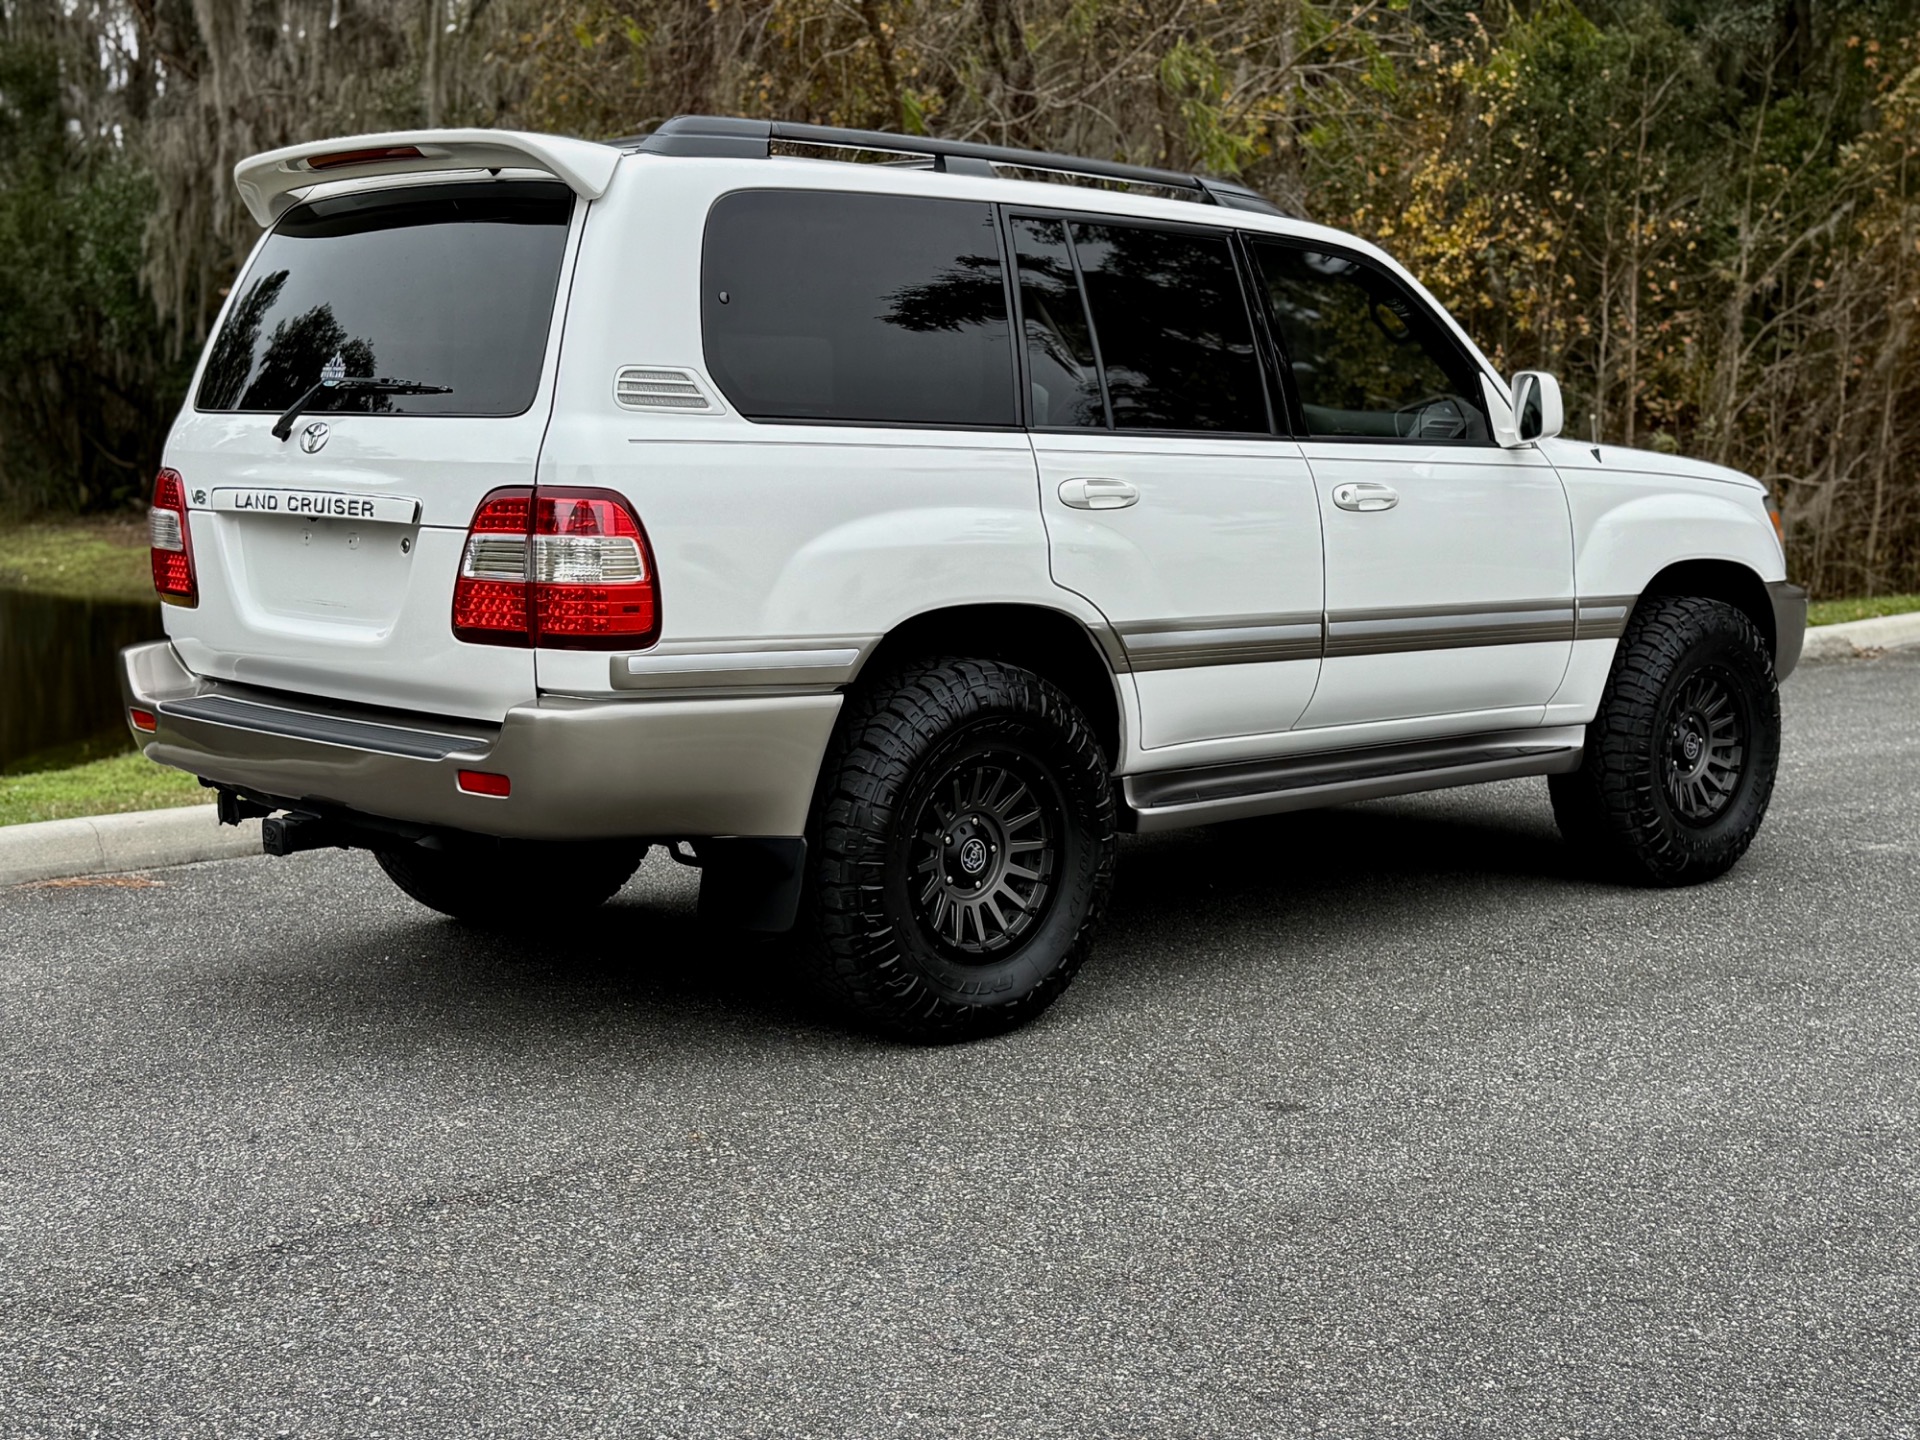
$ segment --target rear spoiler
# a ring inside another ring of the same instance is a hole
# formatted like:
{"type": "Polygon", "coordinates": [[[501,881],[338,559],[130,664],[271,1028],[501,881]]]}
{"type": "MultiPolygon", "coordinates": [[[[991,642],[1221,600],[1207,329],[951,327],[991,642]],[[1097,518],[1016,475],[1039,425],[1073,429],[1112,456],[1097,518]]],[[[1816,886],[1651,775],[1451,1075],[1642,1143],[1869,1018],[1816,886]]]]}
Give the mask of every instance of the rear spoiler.
{"type": "Polygon", "coordinates": [[[453,170],[530,168],[555,176],[584,198],[597,200],[605,193],[622,153],[613,147],[575,139],[501,130],[469,128],[377,133],[310,142],[256,155],[235,165],[234,180],[251,215],[264,227],[297,202],[297,192],[326,181],[453,170]]]}

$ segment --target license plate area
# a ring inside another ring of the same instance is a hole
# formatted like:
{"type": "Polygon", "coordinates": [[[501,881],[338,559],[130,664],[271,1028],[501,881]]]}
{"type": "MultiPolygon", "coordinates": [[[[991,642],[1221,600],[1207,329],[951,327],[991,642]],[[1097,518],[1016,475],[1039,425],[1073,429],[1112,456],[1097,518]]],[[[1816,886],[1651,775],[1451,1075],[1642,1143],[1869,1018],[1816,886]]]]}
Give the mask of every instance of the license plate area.
{"type": "Polygon", "coordinates": [[[254,610],[281,619],[328,622],[379,632],[389,629],[402,613],[412,584],[420,527],[369,520],[299,517],[282,514],[232,512],[220,515],[223,539],[235,555],[245,601],[254,610]]]}

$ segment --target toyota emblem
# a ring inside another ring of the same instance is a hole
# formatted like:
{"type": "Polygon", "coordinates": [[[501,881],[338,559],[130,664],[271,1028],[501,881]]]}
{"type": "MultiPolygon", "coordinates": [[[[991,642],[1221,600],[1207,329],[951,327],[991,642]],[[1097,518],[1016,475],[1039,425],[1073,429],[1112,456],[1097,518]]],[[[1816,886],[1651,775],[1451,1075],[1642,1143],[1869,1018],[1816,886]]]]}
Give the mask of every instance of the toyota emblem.
{"type": "Polygon", "coordinates": [[[300,445],[303,451],[310,454],[317,452],[326,444],[330,434],[330,427],[324,422],[315,422],[305,427],[301,434],[300,445]]]}

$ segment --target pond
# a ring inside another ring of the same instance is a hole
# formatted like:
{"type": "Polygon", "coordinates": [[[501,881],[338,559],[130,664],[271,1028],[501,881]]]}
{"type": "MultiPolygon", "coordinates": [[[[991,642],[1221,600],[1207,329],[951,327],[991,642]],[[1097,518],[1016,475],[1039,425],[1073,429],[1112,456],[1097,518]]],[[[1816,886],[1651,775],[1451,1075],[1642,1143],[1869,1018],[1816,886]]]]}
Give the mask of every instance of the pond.
{"type": "Polygon", "coordinates": [[[41,751],[124,728],[116,665],[120,648],[163,635],[157,603],[83,600],[0,587],[0,767],[41,751]]]}

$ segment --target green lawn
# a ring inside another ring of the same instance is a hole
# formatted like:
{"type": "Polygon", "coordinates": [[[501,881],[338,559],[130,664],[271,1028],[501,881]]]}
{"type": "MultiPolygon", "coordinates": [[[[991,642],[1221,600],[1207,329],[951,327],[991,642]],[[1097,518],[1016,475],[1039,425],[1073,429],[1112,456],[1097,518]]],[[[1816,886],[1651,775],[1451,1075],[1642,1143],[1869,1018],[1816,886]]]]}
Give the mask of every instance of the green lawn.
{"type": "Polygon", "coordinates": [[[123,751],[93,758],[111,747],[101,741],[21,761],[0,774],[0,826],[64,818],[208,803],[212,795],[191,775],[155,764],[137,752],[123,751]]]}
{"type": "Polygon", "coordinates": [[[1916,611],[1920,609],[1920,594],[1902,594],[1815,602],[1809,609],[1809,625],[1819,626],[1916,611]]]}
{"type": "Polygon", "coordinates": [[[78,598],[144,601],[154,600],[145,521],[142,516],[124,515],[26,522],[0,521],[0,586],[78,598]]]}

